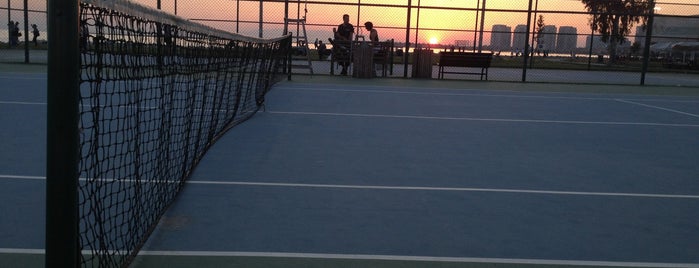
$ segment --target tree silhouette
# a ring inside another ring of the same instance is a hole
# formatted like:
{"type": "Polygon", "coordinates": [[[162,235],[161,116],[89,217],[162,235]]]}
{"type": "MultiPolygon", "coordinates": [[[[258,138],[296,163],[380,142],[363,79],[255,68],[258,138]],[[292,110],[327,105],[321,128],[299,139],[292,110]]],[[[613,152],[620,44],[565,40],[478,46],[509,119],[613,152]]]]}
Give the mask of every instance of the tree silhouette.
{"type": "Polygon", "coordinates": [[[535,37],[537,45],[536,49],[538,54],[538,50],[540,49],[542,44],[541,39],[543,34],[543,30],[546,25],[544,21],[544,19],[543,15],[539,15],[539,17],[536,23],[535,37]]]}
{"type": "Polygon", "coordinates": [[[593,32],[600,33],[602,41],[608,44],[608,50],[610,57],[610,64],[614,63],[616,59],[616,55],[617,45],[623,43],[625,39],[630,33],[635,23],[646,23],[651,6],[650,0],[581,0],[586,8],[592,15],[590,23],[593,32]]]}

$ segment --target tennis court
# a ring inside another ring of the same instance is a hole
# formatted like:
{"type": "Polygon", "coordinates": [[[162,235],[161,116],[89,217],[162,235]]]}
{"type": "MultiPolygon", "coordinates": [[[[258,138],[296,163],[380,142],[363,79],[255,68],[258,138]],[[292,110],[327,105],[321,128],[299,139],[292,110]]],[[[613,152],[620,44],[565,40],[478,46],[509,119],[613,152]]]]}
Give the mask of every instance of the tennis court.
{"type": "MultiPolygon", "coordinates": [[[[694,89],[683,88],[681,94],[645,94],[660,88],[610,87],[609,93],[595,93],[601,86],[589,86],[390,79],[363,80],[314,76],[280,82],[266,97],[265,111],[231,130],[209,150],[132,267],[401,267],[542,266],[698,267],[699,207],[699,100],[694,89]]],[[[45,74],[4,73],[0,105],[1,141],[0,190],[0,241],[0,266],[42,266],[45,211],[45,74]]]]}

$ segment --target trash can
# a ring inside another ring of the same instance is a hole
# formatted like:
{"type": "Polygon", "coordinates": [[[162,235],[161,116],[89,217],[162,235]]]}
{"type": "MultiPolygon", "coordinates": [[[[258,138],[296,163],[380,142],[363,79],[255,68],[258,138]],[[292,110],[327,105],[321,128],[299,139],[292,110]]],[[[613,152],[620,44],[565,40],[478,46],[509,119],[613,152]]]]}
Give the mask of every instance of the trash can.
{"type": "Polygon", "coordinates": [[[375,76],[375,73],[373,61],[373,54],[372,47],[365,42],[360,42],[358,46],[354,48],[353,63],[353,71],[352,75],[356,78],[371,78],[375,76]]]}
{"type": "Polygon", "coordinates": [[[432,62],[433,50],[429,49],[416,49],[413,53],[412,78],[432,78],[432,62]]]}

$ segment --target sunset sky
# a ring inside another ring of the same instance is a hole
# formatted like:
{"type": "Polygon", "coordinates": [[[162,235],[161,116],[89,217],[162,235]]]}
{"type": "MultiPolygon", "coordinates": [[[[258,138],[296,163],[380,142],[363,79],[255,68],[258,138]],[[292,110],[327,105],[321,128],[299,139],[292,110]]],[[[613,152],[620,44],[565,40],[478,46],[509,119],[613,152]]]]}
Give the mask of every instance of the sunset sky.
{"type": "MultiPolygon", "coordinates": [[[[407,0],[330,0],[332,5],[307,4],[308,38],[325,40],[332,35],[332,28],[341,23],[341,16],[346,13],[351,16],[350,21],[362,35],[364,30],[361,26],[366,21],[372,21],[379,32],[382,40],[393,38],[401,42],[405,40],[405,29],[407,21],[407,0]],[[362,5],[361,9],[356,8],[358,3],[362,5]]],[[[480,19],[476,21],[476,11],[450,10],[437,10],[433,7],[469,8],[476,9],[478,0],[412,0],[411,20],[410,24],[413,29],[418,21],[418,3],[420,4],[418,41],[425,44],[431,40],[444,44],[453,44],[455,40],[474,40],[473,32],[480,23],[480,19]]],[[[223,30],[254,36],[258,36],[259,1],[214,0],[161,0],[162,9],[169,13],[174,13],[174,3],[177,1],[177,15],[189,19],[202,19],[213,20],[218,22],[201,22],[223,30]],[[237,19],[242,22],[237,25],[233,21],[237,19]],[[240,10],[235,10],[239,3],[240,10]]],[[[584,6],[580,0],[538,0],[538,9],[547,25],[576,27],[581,35],[589,34],[588,15],[562,14],[558,12],[584,12],[584,6]]],[[[494,24],[503,24],[513,28],[519,24],[526,24],[529,0],[487,0],[486,7],[489,11],[485,15],[484,29],[489,32],[494,24]]],[[[263,11],[265,24],[263,31],[264,38],[281,35],[284,12],[284,3],[273,3],[265,2],[263,11]]],[[[657,2],[660,14],[681,15],[699,15],[699,3],[695,0],[669,0],[657,2]]],[[[42,0],[29,0],[29,9],[46,10],[46,2],[42,0]]],[[[29,15],[37,18],[30,20],[30,24],[37,23],[41,29],[45,30],[45,18],[35,13],[29,15]]],[[[290,18],[296,18],[297,5],[295,1],[290,1],[290,18]]],[[[155,8],[158,0],[131,0],[155,8]]],[[[11,0],[12,8],[22,8],[24,0],[11,0]]],[[[12,12],[12,19],[23,21],[22,12],[12,12]]],[[[7,21],[7,12],[0,12],[0,20],[7,21]]],[[[415,41],[415,32],[411,31],[411,42],[415,41]]],[[[489,44],[489,36],[485,35],[484,43],[489,44]]],[[[304,2],[301,0],[301,12],[303,16],[304,2]]],[[[8,4],[3,0],[3,6],[8,4]]]]}
{"type": "MultiPolygon", "coordinates": [[[[311,40],[318,38],[323,41],[332,36],[331,28],[341,23],[342,14],[348,13],[351,17],[350,22],[363,34],[364,29],[360,27],[366,21],[372,21],[379,31],[381,39],[393,38],[400,41],[405,40],[405,29],[407,21],[407,10],[404,6],[408,4],[408,0],[333,0],[334,5],[307,4],[308,34],[311,40]],[[361,3],[362,7],[358,9],[356,3],[361,3]]],[[[462,30],[473,30],[480,25],[480,19],[476,22],[476,12],[459,10],[437,10],[430,7],[477,8],[478,0],[412,0],[411,27],[415,27],[418,19],[416,7],[420,4],[418,42],[427,43],[431,39],[444,44],[452,44],[456,40],[473,40],[473,35],[462,30]]],[[[557,12],[585,12],[584,6],[580,0],[538,0],[538,8],[547,25],[564,26],[572,26],[578,28],[578,34],[589,34],[588,15],[562,14],[557,12]]],[[[486,8],[490,10],[486,13],[484,25],[485,30],[489,32],[494,24],[503,24],[513,28],[519,24],[526,24],[529,0],[486,0],[486,8]]],[[[178,0],[178,15],[187,18],[225,20],[236,20],[236,0],[214,0],[204,1],[178,0]]],[[[258,35],[257,23],[259,19],[259,1],[240,1],[240,20],[252,22],[239,25],[240,33],[248,35],[258,35]]],[[[699,4],[694,0],[671,0],[656,2],[661,14],[684,15],[699,15],[699,4]]],[[[284,8],[282,3],[264,3],[264,22],[283,22],[284,8]]],[[[281,32],[281,25],[266,25],[264,31],[265,37],[272,37],[281,32]]],[[[174,0],[162,0],[162,9],[174,13],[174,0]]],[[[235,23],[212,23],[218,28],[235,31],[235,23]]],[[[290,17],[296,18],[297,5],[295,1],[290,1],[290,17]]],[[[156,6],[157,0],[139,0],[148,6],[156,6]]],[[[301,12],[303,17],[304,2],[301,0],[301,12]]],[[[413,31],[410,42],[414,41],[415,36],[413,31]]],[[[486,35],[484,43],[490,43],[486,35]]],[[[532,0],[535,5],[537,0],[532,0]]]]}

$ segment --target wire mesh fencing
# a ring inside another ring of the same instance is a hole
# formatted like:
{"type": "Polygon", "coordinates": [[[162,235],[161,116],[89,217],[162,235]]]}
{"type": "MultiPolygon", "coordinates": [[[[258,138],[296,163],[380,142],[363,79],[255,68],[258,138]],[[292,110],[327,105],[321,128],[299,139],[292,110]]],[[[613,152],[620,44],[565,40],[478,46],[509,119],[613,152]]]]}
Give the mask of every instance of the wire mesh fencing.
{"type": "Polygon", "coordinates": [[[48,44],[46,28],[47,14],[47,1],[9,0],[0,2],[0,21],[3,27],[0,27],[0,63],[47,63],[46,54],[48,44]]]}
{"type": "MultiPolygon", "coordinates": [[[[699,53],[699,3],[693,0],[657,0],[635,1],[643,5],[640,10],[627,7],[614,9],[604,5],[624,1],[594,0],[514,0],[510,1],[404,0],[335,0],[331,1],[271,0],[218,0],[204,1],[178,0],[132,0],[222,30],[244,35],[268,38],[281,34],[286,30],[296,35],[304,35],[303,26],[296,23],[284,24],[285,18],[305,19],[307,41],[294,44],[299,53],[312,60],[314,74],[332,74],[332,45],[328,41],[334,37],[333,29],[343,23],[342,15],[349,15],[356,40],[366,40],[369,36],[364,24],[370,21],[378,32],[380,41],[394,40],[391,77],[411,77],[415,49],[428,49],[433,51],[430,63],[437,67],[440,51],[464,51],[494,53],[489,81],[525,81],[626,84],[678,84],[655,78],[654,74],[690,76],[683,85],[698,86],[699,62],[695,59],[699,53]],[[606,18],[618,18],[620,22],[617,26],[600,24],[606,18]],[[614,28],[624,28],[624,32],[615,39],[614,28]],[[618,74],[617,79],[600,79],[609,76],[607,72],[618,74]],[[326,53],[318,53],[322,46],[327,47],[326,53]]],[[[0,31],[0,62],[23,62],[25,51],[30,55],[28,62],[38,62],[30,56],[41,53],[41,45],[46,43],[41,34],[38,47],[23,45],[8,48],[7,35],[0,31]]],[[[5,16],[19,20],[24,36],[31,35],[31,26],[25,27],[21,0],[10,0],[11,6],[7,14],[0,14],[0,21],[5,16]]],[[[29,6],[29,26],[35,21],[44,30],[45,4],[38,1],[29,6]]],[[[468,76],[453,75],[446,78],[461,79],[473,79],[468,76]]]]}

